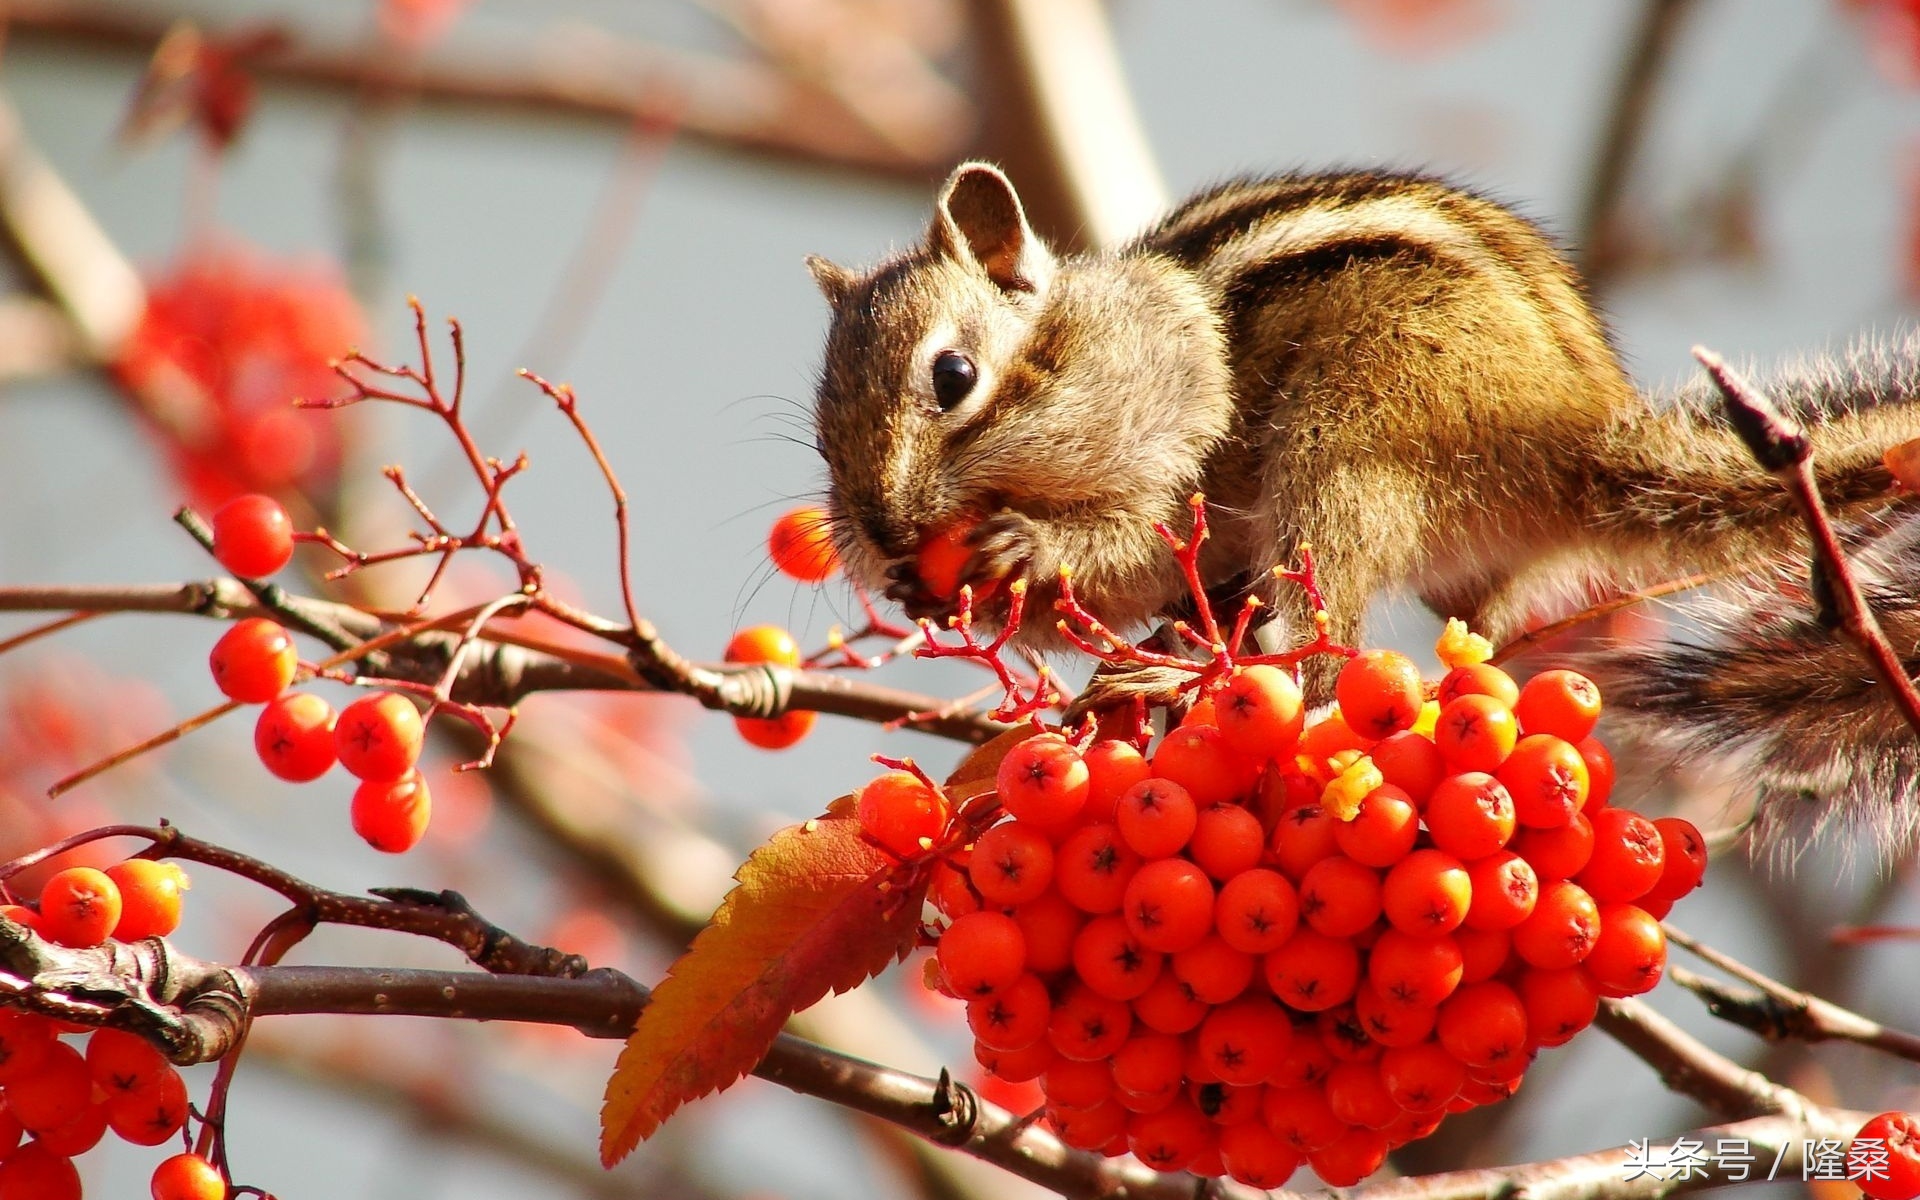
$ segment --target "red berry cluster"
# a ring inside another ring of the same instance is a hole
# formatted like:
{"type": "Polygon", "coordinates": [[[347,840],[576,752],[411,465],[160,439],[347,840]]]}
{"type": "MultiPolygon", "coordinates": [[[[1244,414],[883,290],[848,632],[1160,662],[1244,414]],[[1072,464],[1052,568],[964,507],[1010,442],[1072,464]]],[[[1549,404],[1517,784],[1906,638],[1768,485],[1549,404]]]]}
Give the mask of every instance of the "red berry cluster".
{"type": "Polygon", "coordinates": [[[1293,675],[1263,664],[1232,670],[1148,756],[1128,742],[1039,734],[1009,751],[995,788],[1005,818],[959,846],[938,791],[910,774],[888,773],[861,790],[856,811],[868,834],[898,854],[936,854],[930,899],[949,922],[937,941],[935,986],[966,1002],[978,1060],[1000,1080],[1040,1082],[1047,1121],[1068,1144],[1270,1189],[1306,1162],[1326,1183],[1346,1187],[1374,1171],[1391,1148],[1431,1134],[1446,1115],[1510,1096],[1538,1048],[1561,1045],[1593,1020],[1600,998],[1645,992],[1663,973],[1665,945],[1657,917],[1702,880],[1705,842],[1690,824],[1609,807],[1612,762],[1590,733],[1600,708],[1595,686],[1570,671],[1545,672],[1521,688],[1497,667],[1462,661],[1429,696],[1412,661],[1388,651],[1355,657],[1338,678],[1336,711],[1307,728],[1293,675]]]}
{"type": "MultiPolygon", "coordinates": [[[[97,1145],[109,1129],[126,1142],[155,1147],[175,1137],[188,1120],[188,1090],[179,1073],[152,1044],[134,1035],[110,1029],[76,1028],[36,1013],[0,1008],[0,1200],[79,1200],[82,1183],[72,1160],[97,1145]]],[[[131,858],[102,871],[88,867],[67,868],[48,878],[35,905],[0,904],[0,914],[51,941],[76,948],[169,934],[177,927],[187,875],[173,863],[131,858]]],[[[226,1184],[208,1162],[195,1155],[177,1155],[162,1163],[152,1179],[155,1200],[224,1200],[226,1184]]]]}
{"type": "MultiPolygon", "coordinates": [[[[431,812],[430,793],[416,766],[424,742],[424,724],[414,701],[395,691],[365,695],[337,714],[326,700],[311,693],[287,691],[300,665],[292,638],[284,627],[267,618],[248,618],[233,624],[215,644],[208,662],[217,687],[233,701],[264,705],[255,725],[256,755],[273,774],[291,782],[309,782],[326,774],[337,762],[361,781],[352,798],[350,814],[354,831],[376,849],[399,854],[415,846],[424,834],[431,812]]],[[[279,504],[266,496],[241,496],[214,516],[215,554],[224,567],[250,579],[274,574],[289,562],[293,544],[290,521],[279,504]]]]}

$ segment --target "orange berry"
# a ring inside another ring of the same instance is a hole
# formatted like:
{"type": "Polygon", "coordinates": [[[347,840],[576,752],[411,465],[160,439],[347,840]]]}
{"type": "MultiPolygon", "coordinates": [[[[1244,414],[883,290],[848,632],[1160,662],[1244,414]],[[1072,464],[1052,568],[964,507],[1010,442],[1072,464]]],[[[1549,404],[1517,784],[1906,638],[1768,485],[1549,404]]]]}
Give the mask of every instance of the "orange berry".
{"type": "Polygon", "coordinates": [[[1111,739],[1094,741],[1082,755],[1089,777],[1089,792],[1082,818],[1088,821],[1113,821],[1116,804],[1124,792],[1150,776],[1150,768],[1144,755],[1130,743],[1111,739]]]}
{"type": "Polygon", "coordinates": [[[1475,861],[1468,868],[1471,890],[1471,905],[1465,915],[1465,923],[1477,929],[1504,930],[1513,928],[1531,914],[1538,899],[1540,883],[1536,872],[1526,859],[1511,851],[1502,850],[1475,861]]]}
{"type": "MultiPolygon", "coordinates": [[[[932,594],[942,599],[950,600],[958,596],[961,586],[961,574],[975,551],[969,540],[978,523],[976,515],[968,514],[939,528],[923,539],[916,552],[916,573],[932,594]]],[[[985,588],[976,587],[976,595],[994,586],[991,581],[985,588]]]]}
{"type": "Polygon", "coordinates": [[[1371,926],[1381,913],[1381,881],[1379,873],[1342,855],[1336,855],[1321,860],[1310,868],[1299,883],[1300,918],[1317,932],[1331,937],[1350,938],[1371,926]]]}
{"type": "Polygon", "coordinates": [[[1305,714],[1301,692],[1291,673],[1271,665],[1257,664],[1236,669],[1228,678],[1226,685],[1213,695],[1219,730],[1230,747],[1246,758],[1256,760],[1289,760],[1303,729],[1305,714]]]}
{"type": "Polygon", "coordinates": [[[967,1003],[967,1019],[970,1030],[980,1044],[994,1050],[1013,1051],[1029,1047],[1046,1036],[1052,1015],[1052,1004],[1047,986],[1038,976],[1029,973],[989,995],[972,1000],[967,1003]]]}
{"type": "Polygon", "coordinates": [[[1435,1041],[1386,1049],[1379,1062],[1379,1073],[1389,1095],[1398,1107],[1407,1111],[1428,1113],[1440,1111],[1458,1094],[1467,1081],[1466,1066],[1435,1041]]]}
{"type": "Polygon", "coordinates": [[[1217,727],[1209,725],[1184,725],[1164,736],[1151,759],[1151,772],[1154,777],[1172,781],[1184,787],[1197,807],[1206,807],[1235,800],[1250,791],[1257,777],[1257,767],[1236,753],[1217,727]]]}
{"type": "Polygon", "coordinates": [[[791,747],[804,738],[813,728],[818,714],[812,710],[794,709],[772,718],[733,717],[736,730],[743,740],[758,748],[777,751],[791,747]]]}
{"type": "Polygon", "coordinates": [[[1389,650],[1366,651],[1348,661],[1337,676],[1335,688],[1341,715],[1349,727],[1367,738],[1377,740],[1412,726],[1419,713],[1422,701],[1422,683],[1417,665],[1405,655],[1389,650]]]}
{"type": "Polygon", "coordinates": [[[1463,970],[1463,957],[1456,942],[1448,935],[1418,936],[1390,928],[1379,936],[1368,955],[1367,979],[1384,999],[1394,1003],[1437,1006],[1451,995],[1460,982],[1463,970]]]}
{"type": "Polygon", "coordinates": [[[1127,1123],[1127,1145],[1136,1158],[1157,1172],[1185,1171],[1204,1155],[1215,1150],[1217,1136],[1214,1124],[1182,1096],[1157,1112],[1134,1115],[1127,1123]]]}
{"type": "Polygon", "coordinates": [[[1322,1181],[1332,1187],[1351,1187],[1376,1171],[1384,1164],[1388,1148],[1385,1136],[1379,1131],[1353,1126],[1326,1146],[1307,1154],[1307,1164],[1322,1181]]]}
{"type": "Polygon", "coordinates": [[[1263,1083],[1279,1066],[1293,1035],[1291,1021],[1283,1009],[1264,996],[1243,998],[1218,1007],[1202,1023],[1195,1035],[1194,1049],[1219,1082],[1238,1087],[1248,1087],[1263,1083]]]}
{"type": "Polygon", "coordinates": [[[1084,808],[1090,789],[1090,774],[1078,750],[1059,735],[1050,733],[1035,736],[1014,746],[1001,761],[996,778],[996,790],[1003,807],[1013,816],[1048,831],[1061,830],[1072,824],[1084,808]]]}
{"type": "Polygon", "coordinates": [[[1606,804],[1611,794],[1615,779],[1615,767],[1611,754],[1602,743],[1590,736],[1577,743],[1577,748],[1588,768],[1589,782],[1589,792],[1585,807],[1590,810],[1606,804]]]}
{"type": "Polygon", "coordinates": [[[1194,863],[1183,858],[1164,858],[1144,863],[1126,885],[1121,911],[1128,927],[1145,947],[1163,953],[1174,953],[1197,944],[1213,927],[1214,892],[1212,883],[1194,863]]]}
{"type": "Polygon", "coordinates": [[[1518,728],[1513,711],[1493,697],[1467,693],[1441,707],[1434,733],[1434,741],[1449,769],[1456,772],[1470,771],[1493,772],[1505,760],[1517,741],[1518,728]]]}
{"type": "Polygon", "coordinates": [[[1599,688],[1589,679],[1575,670],[1549,670],[1527,680],[1512,710],[1526,733],[1549,733],[1576,744],[1589,736],[1600,714],[1602,706],[1599,688]]]}
{"type": "Polygon", "coordinates": [[[1086,922],[1087,917],[1056,892],[1049,890],[1038,897],[1014,908],[1011,915],[1021,929],[1025,940],[1028,969],[1044,975],[1060,972],[1072,965],[1073,943],[1086,922]]]}
{"type": "Polygon", "coordinates": [[[1317,1012],[1332,1008],[1350,999],[1360,978],[1359,953],[1351,939],[1329,937],[1309,928],[1298,928],[1287,942],[1267,955],[1263,962],[1264,976],[1272,993],[1284,1003],[1301,1012],[1317,1012]]]}
{"type": "Polygon", "coordinates": [[[244,703],[265,703],[280,695],[291,682],[298,668],[297,650],[288,632],[276,622],[265,618],[248,618],[237,622],[217,640],[209,656],[209,667],[218,688],[228,698],[244,703]]]}
{"type": "Polygon", "coordinates": [[[1079,979],[1098,994],[1117,1000],[1131,1000],[1143,994],[1159,976],[1165,964],[1164,955],[1146,946],[1120,915],[1108,914],[1088,920],[1076,934],[1072,947],[1072,964],[1079,979]]]}
{"type": "Polygon", "coordinates": [[[386,691],[358,698],[340,712],[333,728],[335,757],[347,771],[363,781],[388,782],[398,780],[411,771],[421,752],[425,730],[419,710],[413,702],[400,692],[386,691]]]}
{"type": "Polygon", "coordinates": [[[1131,1031],[1131,1011],[1126,1002],[1100,995],[1084,984],[1076,982],[1069,985],[1059,1002],[1055,1004],[1047,1026],[1047,1037],[1062,1058],[1080,1062],[1108,1060],[1125,1042],[1131,1031]]]}
{"type": "Polygon", "coordinates": [[[278,572],[290,561],[294,546],[292,523],[283,507],[270,496],[249,493],[230,500],[213,515],[214,556],[226,569],[243,578],[265,578],[278,572]]]}
{"type": "Polygon", "coordinates": [[[1197,813],[1195,828],[1186,848],[1186,854],[1214,880],[1223,881],[1253,867],[1261,860],[1265,847],[1265,837],[1258,818],[1251,811],[1238,805],[1229,804],[1210,807],[1197,813]]]}
{"type": "Polygon", "coordinates": [[[56,873],[43,884],[38,903],[41,934],[50,940],[62,945],[76,947],[96,946],[106,940],[117,924],[123,910],[123,901],[117,885],[106,873],[92,867],[71,867],[56,873]]]}
{"type": "Polygon", "coordinates": [[[1469,872],[1457,858],[1435,848],[1414,851],[1388,871],[1382,886],[1382,909],[1393,927],[1414,935],[1427,936],[1451,932],[1465,921],[1473,895],[1469,872]]]}
{"type": "Polygon", "coordinates": [[[1231,946],[1214,930],[1193,946],[1169,956],[1169,967],[1173,975],[1183,983],[1195,998],[1208,1005],[1224,1004],[1240,996],[1251,982],[1260,964],[1254,955],[1231,946]]]}
{"type": "Polygon", "coordinates": [[[1595,842],[1593,825],[1584,813],[1575,813],[1563,827],[1551,830],[1533,829],[1520,829],[1512,840],[1511,848],[1531,864],[1540,880],[1567,879],[1579,874],[1591,858],[1595,842]]]}
{"type": "Polygon", "coordinates": [[[1383,1128],[1400,1115],[1403,1109],[1393,1098],[1382,1079],[1378,1066],[1373,1062],[1340,1062],[1331,1067],[1325,1085],[1328,1102],[1334,1113],[1349,1125],[1373,1129],[1383,1128]]]}
{"type": "Polygon", "coordinates": [[[164,1072],[142,1086],[110,1098],[107,1105],[109,1123],[114,1132],[124,1140],[137,1145],[153,1146],[162,1144],[177,1135],[187,1120],[189,1105],[187,1088],[180,1074],[170,1066],[164,1072]]]}
{"type": "Polygon", "coordinates": [[[1468,1066],[1486,1067],[1526,1057],[1528,1030],[1526,1009],[1519,994],[1504,982],[1488,981],[1463,985],[1439,1007],[1435,1037],[1447,1053],[1468,1066]]]}
{"type": "MultiPolygon", "coordinates": [[[[1012,907],[1036,900],[1050,892],[1054,874],[1055,852],[1051,841],[1031,824],[1015,820],[993,826],[977,839],[967,868],[969,877],[983,899],[996,906],[1012,907]]],[[[918,848],[916,834],[913,848],[918,848]]]]}
{"type": "Polygon", "coordinates": [[[1476,860],[1505,847],[1515,832],[1516,820],[1512,798],[1496,777],[1480,772],[1466,772],[1443,779],[1428,802],[1424,815],[1435,846],[1464,862],[1476,860]]]}
{"type": "Polygon", "coordinates": [[[190,886],[186,872],[176,864],[146,859],[129,859],[107,868],[105,873],[116,884],[122,899],[122,910],[111,936],[120,941],[132,941],[151,936],[166,936],[178,927],[182,904],[182,892],[190,886]]]}
{"type": "Polygon", "coordinates": [[[948,819],[948,804],[944,797],[911,772],[896,770],[884,773],[862,787],[856,799],[855,814],[863,831],[894,854],[904,858],[919,853],[943,832],[948,819]]]}
{"type": "Polygon", "coordinates": [[[1390,784],[1382,784],[1366,794],[1352,820],[1335,825],[1335,840],[1343,853],[1364,865],[1377,868],[1389,868],[1402,859],[1412,850],[1419,832],[1419,815],[1409,793],[1390,784]]]}
{"type": "Polygon", "coordinates": [[[1489,663],[1474,663],[1453,668],[1442,679],[1437,690],[1437,700],[1443,706],[1459,696],[1469,694],[1478,694],[1492,697],[1510,708],[1517,702],[1520,690],[1514,680],[1502,669],[1489,663]]]}
{"type": "Polygon", "coordinates": [[[82,1193],[81,1179],[71,1160],[35,1142],[28,1142],[0,1160],[0,1200],[80,1200],[82,1193]]]}
{"type": "Polygon", "coordinates": [[[1193,797],[1182,785],[1166,779],[1150,778],[1137,783],[1121,796],[1115,810],[1115,823],[1122,837],[1132,849],[1146,859],[1167,858],[1185,847],[1197,827],[1198,811],[1193,797]]]}
{"type": "Polygon", "coordinates": [[[1220,936],[1229,946],[1249,954],[1264,954],[1283,945],[1298,924],[1298,899],[1294,886],[1280,873],[1264,868],[1253,868],[1228,879],[1219,890],[1215,905],[1215,923],[1220,936]]]}
{"type": "Polygon", "coordinates": [[[833,545],[829,520],[825,512],[817,506],[804,506],[785,513],[775,521],[769,533],[768,547],[774,566],[783,573],[800,582],[818,583],[832,575],[839,567],[838,557],[833,545]]]}
{"type": "Polygon", "coordinates": [[[1654,822],[1628,810],[1609,807],[1596,811],[1591,818],[1594,835],[1593,853],[1586,865],[1574,878],[1596,901],[1613,902],[1633,901],[1644,895],[1660,881],[1664,868],[1664,839],[1654,822]]]}
{"type": "Polygon", "coordinates": [[[1054,872],[1056,890],[1083,913],[1098,914],[1116,911],[1121,907],[1127,886],[1142,864],[1142,858],[1127,845],[1114,825],[1103,823],[1085,825],[1071,834],[1056,849],[1054,872]]]}
{"type": "Polygon", "coordinates": [[[1665,936],[1657,919],[1635,905],[1623,903],[1607,903],[1599,907],[1600,929],[1592,949],[1581,964],[1603,996],[1620,997],[1643,994],[1657,984],[1663,973],[1666,960],[1665,936]]]}
{"type": "Polygon", "coordinates": [[[1518,824],[1538,828],[1557,828],[1586,806],[1591,785],[1586,760],[1575,746],[1549,734],[1530,734],[1520,739],[1495,774],[1513,798],[1518,824]]]}
{"type": "Polygon", "coordinates": [[[1269,839],[1269,852],[1279,867],[1296,883],[1313,864],[1338,852],[1337,833],[1338,822],[1318,803],[1290,807],[1282,812],[1269,839]]]}
{"type": "Polygon", "coordinates": [[[391,781],[368,780],[358,784],[350,804],[350,822],[354,832],[375,849],[387,853],[403,853],[418,844],[431,820],[431,798],[428,786],[417,770],[391,781]]]}
{"type": "Polygon", "coordinates": [[[1703,879],[1707,864],[1707,847],[1704,837],[1692,823],[1682,818],[1669,816],[1656,819],[1653,823],[1661,836],[1663,847],[1662,875],[1641,900],[1675,901],[1698,887],[1703,879]]]}
{"type": "Polygon", "coordinates": [[[1382,774],[1385,784],[1402,789],[1416,808],[1422,808],[1447,771],[1439,751],[1431,739],[1409,730],[1393,734],[1374,745],[1367,755],[1382,774]]]}
{"type": "Polygon", "coordinates": [[[724,660],[731,663],[766,663],[794,667],[799,666],[802,656],[795,639],[786,629],[775,625],[761,625],[742,629],[733,635],[724,650],[724,660]]]}
{"type": "Polygon", "coordinates": [[[263,708],[257,721],[254,736],[256,754],[271,773],[288,782],[307,782],[318,778],[332,768],[336,760],[333,732],[335,713],[325,700],[311,693],[293,692],[280,695],[263,708]]]}
{"type": "Polygon", "coordinates": [[[1513,953],[1529,965],[1549,970],[1573,966],[1587,957],[1600,931],[1599,910],[1592,897],[1577,884],[1564,880],[1553,880],[1543,884],[1533,912],[1512,930],[1513,953]]]}
{"type": "Polygon", "coordinates": [[[1013,918],[1001,913],[983,910],[957,918],[942,932],[936,945],[936,956],[946,980],[956,995],[969,1000],[994,993],[1018,980],[1027,970],[1024,934],[1013,918]]]}
{"type": "Polygon", "coordinates": [[[164,1160],[154,1170],[150,1185],[152,1200],[227,1200],[227,1183],[210,1162],[196,1154],[181,1153],[164,1160]]]}
{"type": "Polygon", "coordinates": [[[6,1086],[6,1103],[13,1117],[29,1132],[40,1133],[52,1130],[77,1118],[89,1107],[92,1099],[93,1082],[81,1053],[65,1042],[54,1042],[31,1073],[12,1076],[6,1086]]]}
{"type": "Polygon", "coordinates": [[[1514,982],[1524,1007],[1529,1038],[1541,1045],[1549,1047],[1562,1045],[1593,1022],[1597,1014],[1600,995],[1591,977],[1577,966],[1547,969],[1534,968],[1521,971],[1514,982]]]}

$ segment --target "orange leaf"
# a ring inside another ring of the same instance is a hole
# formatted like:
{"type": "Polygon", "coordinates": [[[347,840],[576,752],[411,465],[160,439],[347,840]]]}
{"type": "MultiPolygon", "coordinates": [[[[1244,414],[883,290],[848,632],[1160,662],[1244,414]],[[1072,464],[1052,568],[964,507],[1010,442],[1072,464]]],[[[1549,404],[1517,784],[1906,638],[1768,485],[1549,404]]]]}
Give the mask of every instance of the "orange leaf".
{"type": "Polygon", "coordinates": [[[916,944],[927,877],[924,867],[900,862],[862,835],[848,798],[841,799],[823,816],[777,833],[736,872],[737,886],[653,993],[608,1082],[602,1110],[601,1156],[607,1166],[618,1162],[685,1102],[731,1085],[760,1062],[789,1016],[813,1004],[830,991],[845,992],[905,955],[916,944]]]}

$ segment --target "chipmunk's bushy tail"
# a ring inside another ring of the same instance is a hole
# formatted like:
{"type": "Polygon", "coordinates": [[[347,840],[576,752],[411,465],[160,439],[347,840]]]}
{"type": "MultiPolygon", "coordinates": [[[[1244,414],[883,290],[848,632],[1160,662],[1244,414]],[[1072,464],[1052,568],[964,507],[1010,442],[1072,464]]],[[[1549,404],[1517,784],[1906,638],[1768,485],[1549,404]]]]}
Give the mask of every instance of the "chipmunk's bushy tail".
{"type": "MultiPolygon", "coordinates": [[[[1687,613],[1693,635],[1688,640],[1599,651],[1586,665],[1600,683],[1618,728],[1682,760],[1724,762],[1754,788],[1755,844],[1790,854],[1824,834],[1866,833],[1888,854],[1920,842],[1920,735],[1911,728],[1857,646],[1818,616],[1805,568],[1783,567],[1733,579],[1687,613]]],[[[1920,517],[1909,509],[1848,530],[1853,571],[1910,678],[1920,670],[1920,517]]]]}

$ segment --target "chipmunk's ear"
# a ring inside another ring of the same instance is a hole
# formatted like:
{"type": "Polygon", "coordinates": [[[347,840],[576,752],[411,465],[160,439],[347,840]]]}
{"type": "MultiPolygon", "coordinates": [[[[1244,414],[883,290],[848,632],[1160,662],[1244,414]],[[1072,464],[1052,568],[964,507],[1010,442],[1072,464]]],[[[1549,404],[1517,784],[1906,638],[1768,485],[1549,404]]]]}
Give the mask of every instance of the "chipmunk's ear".
{"type": "Polygon", "coordinates": [[[1020,200],[1007,176],[989,163],[966,163],[956,169],[941,189],[928,239],[929,248],[937,254],[977,263],[997,286],[1006,291],[1042,292],[1051,278],[1054,262],[1050,251],[1027,222],[1020,200]]]}
{"type": "Polygon", "coordinates": [[[837,310],[843,306],[852,289],[854,277],[853,273],[821,256],[811,255],[805,259],[806,266],[831,307],[837,310]]]}

